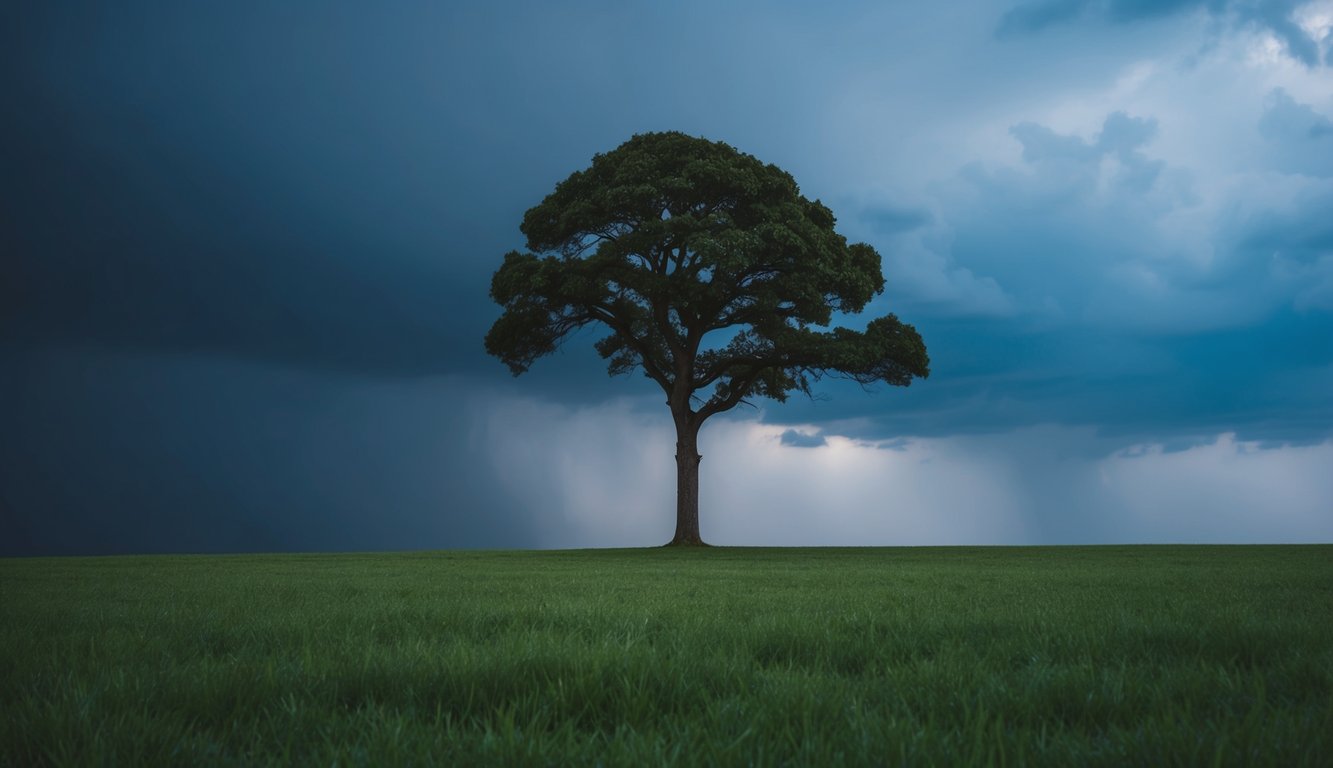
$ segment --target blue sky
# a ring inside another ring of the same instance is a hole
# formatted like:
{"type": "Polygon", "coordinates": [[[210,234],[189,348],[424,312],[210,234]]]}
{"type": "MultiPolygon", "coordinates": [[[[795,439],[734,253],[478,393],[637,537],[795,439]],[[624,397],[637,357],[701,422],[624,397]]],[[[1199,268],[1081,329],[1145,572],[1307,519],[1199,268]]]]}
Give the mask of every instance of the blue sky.
{"type": "Polygon", "coordinates": [[[1130,2],[1104,1],[935,4],[650,3],[302,4],[41,4],[0,14],[0,80],[17,107],[1,129],[0,184],[6,215],[0,234],[0,553],[649,545],[668,539],[673,524],[671,424],[650,382],[636,377],[609,378],[584,337],[516,380],[480,346],[498,311],[485,294],[503,252],[523,244],[517,223],[560,180],[639,131],[678,130],[726,142],[792,172],[806,195],[830,205],[847,237],[872,243],[883,256],[888,288],[867,313],[895,312],[923,332],[933,376],[908,388],[871,392],[829,382],[816,400],[757,404],[704,427],[701,525],[706,539],[732,544],[1094,543],[1132,541],[1330,541],[1333,537],[1333,116],[1333,2],[1130,2]]]}

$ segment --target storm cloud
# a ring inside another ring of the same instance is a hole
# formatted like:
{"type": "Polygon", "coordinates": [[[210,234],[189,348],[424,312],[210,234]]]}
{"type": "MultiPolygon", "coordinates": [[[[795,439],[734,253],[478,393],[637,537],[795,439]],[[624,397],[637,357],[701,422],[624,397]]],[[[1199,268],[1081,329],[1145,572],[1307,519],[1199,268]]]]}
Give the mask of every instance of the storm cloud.
{"type": "Polygon", "coordinates": [[[592,3],[186,5],[142,0],[115,6],[61,1],[8,9],[0,17],[0,83],[11,96],[0,155],[0,554],[660,544],[671,533],[673,440],[660,395],[640,376],[609,379],[584,333],[518,380],[484,354],[480,339],[499,312],[486,295],[501,253],[523,245],[516,224],[559,180],[641,130],[677,130],[724,141],[784,168],[838,215],[840,231],[881,251],[888,288],[867,312],[894,312],[920,329],[932,356],[932,377],[903,391],[821,381],[816,398],[757,404],[704,427],[703,534],[729,544],[1328,540],[1333,492],[1323,479],[1333,426],[1333,2],[976,2],[943,9],[855,2],[828,7],[687,3],[658,8],[592,3]]]}

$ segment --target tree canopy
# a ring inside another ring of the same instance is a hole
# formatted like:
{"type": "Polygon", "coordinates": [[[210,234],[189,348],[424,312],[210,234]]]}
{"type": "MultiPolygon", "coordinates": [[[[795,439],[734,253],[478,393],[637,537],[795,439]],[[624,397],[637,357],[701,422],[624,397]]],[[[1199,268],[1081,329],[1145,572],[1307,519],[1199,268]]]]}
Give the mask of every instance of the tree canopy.
{"type": "Polygon", "coordinates": [[[697,462],[695,439],[703,421],[754,396],[784,401],[793,390],[811,394],[812,383],[827,375],[902,386],[930,372],[926,347],[916,330],[890,314],[871,320],[863,331],[830,326],[835,313],[858,314],[884,287],[880,255],[867,243],[850,243],[835,231],[835,215],[819,201],[805,199],[790,174],[726,144],[673,132],[638,134],[613,151],[596,155],[588,169],[573,173],[524,216],[521,226],[529,250],[509,252],[493,278],[490,295],[504,310],[485,338],[486,349],[519,375],[580,327],[599,326],[608,334],[595,343],[613,375],[640,370],[664,390],[678,430],[678,462],[685,451],[697,462]]]}

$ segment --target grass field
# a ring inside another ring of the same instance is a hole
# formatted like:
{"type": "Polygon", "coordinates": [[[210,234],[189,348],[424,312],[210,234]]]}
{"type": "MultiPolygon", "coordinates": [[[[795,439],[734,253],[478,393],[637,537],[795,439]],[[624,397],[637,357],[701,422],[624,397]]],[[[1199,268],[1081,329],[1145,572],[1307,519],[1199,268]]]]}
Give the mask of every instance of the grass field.
{"type": "Polygon", "coordinates": [[[745,549],[0,559],[0,765],[304,764],[314,765],[829,764],[1205,764],[1333,765],[1333,546],[1072,548],[745,549]]]}

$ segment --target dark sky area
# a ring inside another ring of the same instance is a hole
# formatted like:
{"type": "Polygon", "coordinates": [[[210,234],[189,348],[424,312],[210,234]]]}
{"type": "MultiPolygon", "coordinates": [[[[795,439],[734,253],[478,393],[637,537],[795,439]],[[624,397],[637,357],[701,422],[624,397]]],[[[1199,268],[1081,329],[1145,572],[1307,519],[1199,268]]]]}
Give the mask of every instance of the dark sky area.
{"type": "Polygon", "coordinates": [[[670,421],[647,379],[609,377],[584,336],[516,380],[481,347],[497,311],[486,291],[503,252],[523,245],[517,223],[558,181],[637,132],[673,129],[724,141],[785,169],[838,216],[840,231],[881,251],[888,287],[867,315],[892,311],[919,328],[932,354],[932,377],[903,391],[825,383],[818,398],[740,410],[704,428],[703,535],[724,544],[894,544],[1333,540],[1333,23],[1332,2],[969,2],[945,5],[757,3],[127,3],[48,2],[0,9],[0,82],[8,101],[0,131],[0,555],[651,545],[670,537],[674,487],[670,421]]]}

